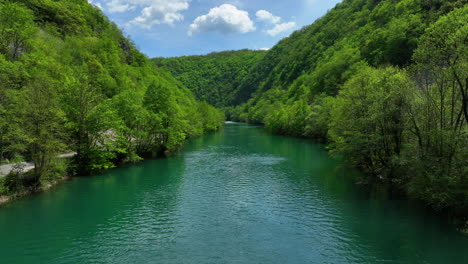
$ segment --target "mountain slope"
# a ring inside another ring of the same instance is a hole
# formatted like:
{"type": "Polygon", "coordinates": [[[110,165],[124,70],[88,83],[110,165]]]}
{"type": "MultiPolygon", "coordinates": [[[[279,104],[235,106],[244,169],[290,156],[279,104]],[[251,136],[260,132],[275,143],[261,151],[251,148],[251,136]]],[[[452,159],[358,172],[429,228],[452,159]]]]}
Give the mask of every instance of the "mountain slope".
{"type": "Polygon", "coordinates": [[[414,0],[345,0],[313,24],[295,32],[275,45],[250,72],[240,85],[238,94],[236,98],[237,103],[245,102],[253,92],[260,93],[267,90],[276,88],[285,90],[293,85],[299,86],[303,83],[316,93],[323,92],[335,95],[339,88],[353,71],[353,65],[362,60],[373,66],[386,65],[406,66],[411,63],[412,52],[417,46],[418,38],[424,31],[427,26],[435,22],[438,17],[466,4],[466,0],[436,0],[432,1],[414,0]]]}
{"type": "Polygon", "coordinates": [[[233,51],[217,52],[202,56],[189,56],[173,58],[156,58],[152,60],[156,65],[162,67],[172,73],[175,78],[181,82],[193,92],[198,100],[203,100],[217,107],[225,107],[233,104],[234,97],[237,93],[237,88],[245,76],[249,74],[249,70],[262,58],[265,52],[261,51],[245,50],[233,51]]]}

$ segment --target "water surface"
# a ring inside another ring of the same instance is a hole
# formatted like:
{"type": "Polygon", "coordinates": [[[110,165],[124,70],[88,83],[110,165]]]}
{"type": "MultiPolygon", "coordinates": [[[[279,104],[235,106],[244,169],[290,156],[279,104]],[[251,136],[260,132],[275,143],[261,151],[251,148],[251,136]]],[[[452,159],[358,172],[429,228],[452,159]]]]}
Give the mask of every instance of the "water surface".
{"type": "Polygon", "coordinates": [[[49,192],[12,203],[0,208],[0,263],[271,263],[468,263],[468,238],[455,230],[452,226],[416,204],[394,198],[381,191],[368,192],[352,183],[356,172],[340,169],[340,163],[330,158],[324,148],[307,140],[269,135],[262,128],[241,124],[228,124],[223,131],[191,140],[178,156],[166,159],[151,160],[139,164],[111,170],[97,176],[76,179],[60,186],[49,192]]]}

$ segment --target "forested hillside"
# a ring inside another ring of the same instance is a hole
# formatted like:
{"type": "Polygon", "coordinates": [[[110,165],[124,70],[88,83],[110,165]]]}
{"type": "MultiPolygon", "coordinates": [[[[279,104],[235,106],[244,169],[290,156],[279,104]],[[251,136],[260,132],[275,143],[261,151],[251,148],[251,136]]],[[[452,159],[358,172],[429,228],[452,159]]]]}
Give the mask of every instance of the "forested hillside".
{"type": "MultiPolygon", "coordinates": [[[[289,94],[294,94],[302,85],[315,94],[322,93],[336,95],[339,88],[349,77],[355,73],[361,62],[374,66],[391,65],[401,67],[407,66],[413,62],[413,52],[426,28],[442,16],[454,9],[463,7],[468,1],[464,0],[345,0],[313,24],[295,32],[281,41],[268,52],[261,61],[242,82],[239,88],[245,94],[277,89],[284,90],[292,90],[289,94]]],[[[238,102],[244,102],[245,98],[241,95],[238,102]]],[[[251,116],[251,120],[263,121],[251,116]]]]}
{"type": "Polygon", "coordinates": [[[190,56],[170,58],[156,58],[152,60],[156,65],[162,67],[172,73],[175,78],[181,82],[192,91],[198,100],[206,101],[211,104],[217,107],[223,107],[232,105],[235,103],[234,99],[238,97],[238,88],[243,79],[248,75],[250,70],[264,55],[264,51],[245,50],[235,51],[216,52],[201,56],[190,56]]]}
{"type": "Polygon", "coordinates": [[[448,209],[465,215],[468,211],[468,45],[468,8],[466,0],[344,0],[322,18],[287,37],[266,53],[241,81],[235,101],[243,104],[227,111],[229,119],[265,124],[270,131],[281,134],[309,137],[328,142],[330,151],[345,157],[350,164],[363,170],[369,176],[361,182],[382,181],[389,182],[439,209],[448,209]]]}
{"type": "Polygon", "coordinates": [[[138,160],[142,157],[175,150],[188,138],[216,129],[222,124],[224,115],[206,103],[198,103],[190,91],[165,71],[153,67],[150,61],[136,49],[134,44],[123,36],[119,28],[85,0],[24,0],[16,1],[0,0],[0,163],[28,160],[34,160],[35,168],[31,173],[23,175],[20,168],[0,179],[0,193],[12,193],[35,187],[69,173],[86,174],[122,163],[138,160]],[[76,152],[72,162],[68,164],[54,157],[65,152],[76,152]]]}

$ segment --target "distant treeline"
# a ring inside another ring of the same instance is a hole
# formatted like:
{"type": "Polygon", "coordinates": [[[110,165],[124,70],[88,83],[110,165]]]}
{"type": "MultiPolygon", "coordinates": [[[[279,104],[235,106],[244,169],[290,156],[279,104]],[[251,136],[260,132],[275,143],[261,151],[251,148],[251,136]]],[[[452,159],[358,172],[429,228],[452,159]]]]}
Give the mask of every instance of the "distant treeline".
{"type": "Polygon", "coordinates": [[[244,78],[249,74],[249,70],[264,56],[265,52],[258,50],[240,50],[236,51],[215,52],[202,56],[189,56],[170,58],[156,58],[152,60],[157,66],[162,67],[172,73],[175,78],[181,82],[192,91],[198,100],[206,101],[211,104],[219,108],[230,106],[240,103],[248,99],[248,96],[241,95],[238,90],[244,78]]]}

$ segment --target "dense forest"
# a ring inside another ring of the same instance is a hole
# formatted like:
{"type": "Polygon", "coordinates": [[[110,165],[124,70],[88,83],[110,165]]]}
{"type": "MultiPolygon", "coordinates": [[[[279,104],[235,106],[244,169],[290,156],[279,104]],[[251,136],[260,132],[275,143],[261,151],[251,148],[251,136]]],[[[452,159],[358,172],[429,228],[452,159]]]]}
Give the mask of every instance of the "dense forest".
{"type": "MultiPolygon", "coordinates": [[[[327,143],[331,153],[345,157],[349,164],[366,172],[367,177],[360,182],[388,182],[437,209],[466,215],[468,211],[468,48],[468,8],[466,0],[345,0],[313,24],[293,33],[264,54],[236,83],[234,101],[238,106],[227,108],[227,115],[230,120],[262,124],[274,133],[312,138],[327,143]]],[[[206,95],[211,91],[201,91],[206,95]]],[[[201,87],[210,90],[211,86],[201,87]]]]}
{"type": "Polygon", "coordinates": [[[237,51],[214,52],[203,56],[189,56],[170,58],[156,58],[152,60],[157,66],[162,67],[172,73],[175,78],[181,82],[192,91],[198,100],[207,102],[219,108],[233,105],[237,102],[238,90],[242,81],[257,62],[264,56],[265,52],[257,50],[241,50],[237,51]]]}
{"type": "Polygon", "coordinates": [[[13,194],[34,189],[69,174],[87,174],[123,163],[137,161],[145,157],[175,151],[187,139],[219,128],[224,120],[223,114],[205,102],[199,102],[187,88],[162,69],[155,68],[147,58],[137,50],[132,42],[123,36],[118,27],[85,0],[24,0],[16,1],[0,0],[0,164],[29,160],[34,161],[35,167],[31,172],[23,173],[21,168],[16,168],[9,175],[0,178],[0,194],[13,194]],[[60,153],[76,153],[71,161],[56,158],[60,153]]]}

